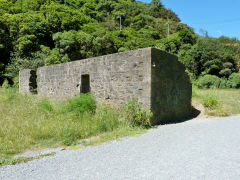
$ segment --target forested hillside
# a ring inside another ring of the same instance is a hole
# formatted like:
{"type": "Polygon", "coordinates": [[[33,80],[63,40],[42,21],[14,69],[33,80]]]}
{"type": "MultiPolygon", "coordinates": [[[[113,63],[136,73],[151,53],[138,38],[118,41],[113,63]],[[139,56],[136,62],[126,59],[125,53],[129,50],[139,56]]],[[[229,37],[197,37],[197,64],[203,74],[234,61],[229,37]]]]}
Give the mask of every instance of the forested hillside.
{"type": "Polygon", "coordinates": [[[193,79],[208,74],[215,75],[221,77],[228,78],[232,73],[237,72],[240,52],[240,44],[238,40],[225,37],[217,39],[207,37],[201,37],[193,33],[193,29],[183,24],[175,13],[164,7],[160,0],[154,0],[150,3],[145,3],[132,0],[66,0],[66,5],[63,0],[0,0],[0,85],[5,78],[12,83],[14,78],[17,76],[19,69],[26,68],[36,68],[41,66],[60,63],[102,55],[146,47],[157,47],[179,56],[180,60],[185,64],[189,73],[193,79]],[[170,35],[168,38],[168,22],[170,25],[170,35]],[[120,32],[120,18],[121,17],[122,29],[120,32]]]}

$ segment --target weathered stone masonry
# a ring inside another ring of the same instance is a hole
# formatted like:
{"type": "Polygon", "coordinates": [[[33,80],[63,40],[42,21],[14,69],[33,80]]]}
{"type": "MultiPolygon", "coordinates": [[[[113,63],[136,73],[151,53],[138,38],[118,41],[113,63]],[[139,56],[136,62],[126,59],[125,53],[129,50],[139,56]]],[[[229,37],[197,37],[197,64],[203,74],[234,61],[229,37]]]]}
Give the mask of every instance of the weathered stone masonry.
{"type": "Polygon", "coordinates": [[[36,72],[35,70],[27,69],[28,70],[24,70],[20,71],[19,76],[19,92],[22,93],[29,94],[33,94],[37,93],[37,84],[36,80],[37,76],[36,77],[36,72]]]}
{"type": "MultiPolygon", "coordinates": [[[[185,67],[177,59],[177,57],[155,48],[147,48],[137,50],[80,60],[67,63],[43,67],[37,69],[37,92],[39,96],[45,96],[56,99],[64,99],[69,97],[78,96],[82,92],[90,92],[95,96],[98,101],[107,101],[118,104],[126,102],[132,98],[136,98],[143,107],[149,109],[154,113],[153,124],[167,123],[188,116],[191,112],[191,99],[192,87],[189,78],[185,72],[185,67]]],[[[22,70],[20,73],[20,93],[31,93],[29,83],[34,75],[30,75],[33,70],[22,70]]]]}

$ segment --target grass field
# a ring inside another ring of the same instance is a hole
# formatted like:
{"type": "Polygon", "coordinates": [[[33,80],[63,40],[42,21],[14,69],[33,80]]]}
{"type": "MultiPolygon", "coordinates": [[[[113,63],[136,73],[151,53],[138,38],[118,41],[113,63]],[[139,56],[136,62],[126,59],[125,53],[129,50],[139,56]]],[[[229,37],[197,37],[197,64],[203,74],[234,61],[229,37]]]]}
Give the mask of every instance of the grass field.
{"type": "MultiPolygon", "coordinates": [[[[11,89],[0,89],[0,164],[6,164],[11,158],[14,155],[25,151],[31,149],[31,150],[48,147],[55,147],[65,145],[67,146],[77,144],[78,140],[88,138],[94,136],[100,136],[95,142],[96,143],[102,142],[124,136],[132,135],[144,129],[143,127],[138,127],[130,125],[120,110],[107,106],[97,107],[95,113],[90,112],[80,113],[80,114],[68,109],[76,107],[78,102],[73,101],[66,103],[55,103],[48,100],[40,98],[36,96],[30,96],[22,95],[16,92],[18,90],[10,88],[11,89]]],[[[81,109],[77,109],[78,111],[82,111],[81,109]]]]}
{"type": "MultiPolygon", "coordinates": [[[[144,127],[140,126],[133,126],[129,123],[129,119],[131,119],[131,114],[126,115],[119,109],[108,106],[97,106],[95,113],[92,112],[78,113],[70,110],[75,107],[77,103],[73,100],[69,103],[58,103],[34,96],[28,96],[17,93],[17,89],[10,88],[6,89],[0,88],[0,166],[6,164],[13,164],[17,162],[25,161],[27,159],[11,160],[14,155],[29,150],[42,149],[40,148],[74,145],[73,148],[78,148],[79,141],[86,138],[95,137],[93,141],[82,142],[83,145],[88,145],[97,144],[124,136],[135,135],[144,131],[144,127]]],[[[193,87],[193,103],[198,104],[200,103],[204,105],[206,113],[213,116],[225,116],[229,115],[240,114],[240,90],[232,89],[221,90],[217,89],[203,90],[193,87]]],[[[87,98],[85,104],[89,103],[87,98]]],[[[78,109],[77,112],[82,111],[82,109],[78,109]]]]}
{"type": "Polygon", "coordinates": [[[200,103],[204,105],[206,114],[212,116],[227,116],[231,115],[240,114],[240,89],[199,89],[195,87],[193,87],[193,104],[198,104],[200,103]]]}

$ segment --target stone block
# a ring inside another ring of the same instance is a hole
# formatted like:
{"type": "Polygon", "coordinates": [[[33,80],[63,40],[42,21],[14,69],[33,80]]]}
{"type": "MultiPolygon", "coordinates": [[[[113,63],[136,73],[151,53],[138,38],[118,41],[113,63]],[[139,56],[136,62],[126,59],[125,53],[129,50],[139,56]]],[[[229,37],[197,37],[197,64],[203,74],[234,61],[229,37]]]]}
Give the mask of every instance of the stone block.
{"type": "Polygon", "coordinates": [[[19,73],[19,92],[23,94],[37,94],[37,85],[36,78],[37,78],[36,74],[36,70],[31,69],[27,69],[25,70],[21,70],[19,73]]]}
{"type": "Polygon", "coordinates": [[[191,97],[192,87],[188,75],[186,74],[184,65],[179,62],[176,56],[170,54],[155,48],[146,48],[137,50],[113,54],[81,60],[71,62],[67,63],[38,68],[34,76],[34,70],[26,70],[20,71],[20,87],[19,89],[21,93],[33,93],[34,86],[33,79],[37,81],[37,90],[39,95],[60,100],[80,95],[83,84],[81,84],[83,75],[89,76],[90,92],[95,96],[97,100],[101,102],[105,101],[116,104],[121,104],[132,98],[136,99],[141,103],[142,107],[146,108],[152,111],[154,115],[152,119],[152,124],[160,124],[178,121],[187,116],[191,113],[191,97]]]}

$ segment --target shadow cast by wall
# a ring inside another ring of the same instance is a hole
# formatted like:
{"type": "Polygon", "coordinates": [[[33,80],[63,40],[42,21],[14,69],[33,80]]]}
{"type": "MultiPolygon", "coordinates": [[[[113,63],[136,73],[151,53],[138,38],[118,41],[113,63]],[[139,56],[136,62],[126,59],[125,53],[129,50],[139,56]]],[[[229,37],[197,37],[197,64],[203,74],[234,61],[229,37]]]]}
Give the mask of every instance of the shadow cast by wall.
{"type": "Polygon", "coordinates": [[[171,120],[171,122],[169,123],[165,123],[157,125],[154,125],[153,128],[156,127],[163,125],[176,124],[181,123],[192,120],[198,117],[201,113],[201,111],[192,106],[192,110],[191,115],[181,119],[171,120]]]}

